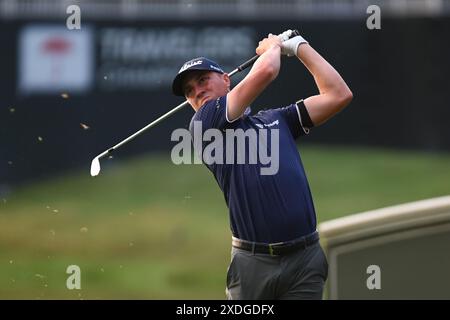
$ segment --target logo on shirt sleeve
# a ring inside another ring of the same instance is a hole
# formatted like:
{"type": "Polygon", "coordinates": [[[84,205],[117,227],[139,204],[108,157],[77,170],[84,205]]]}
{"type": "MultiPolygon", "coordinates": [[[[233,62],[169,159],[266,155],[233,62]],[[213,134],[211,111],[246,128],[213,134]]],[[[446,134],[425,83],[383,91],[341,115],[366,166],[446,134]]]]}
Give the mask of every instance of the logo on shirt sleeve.
{"type": "Polygon", "coordinates": [[[269,127],[278,126],[279,124],[279,120],[276,120],[268,124],[255,124],[258,128],[263,129],[265,127],[269,127]]]}

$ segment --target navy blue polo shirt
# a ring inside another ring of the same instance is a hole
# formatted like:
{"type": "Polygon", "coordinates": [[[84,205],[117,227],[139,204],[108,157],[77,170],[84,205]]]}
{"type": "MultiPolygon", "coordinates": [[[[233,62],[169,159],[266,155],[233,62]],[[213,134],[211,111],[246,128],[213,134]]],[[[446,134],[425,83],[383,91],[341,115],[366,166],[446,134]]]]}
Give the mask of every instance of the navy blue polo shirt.
{"type": "MultiPolygon", "coordinates": [[[[233,236],[244,240],[267,243],[273,243],[291,240],[316,231],[316,216],[311,193],[299,152],[295,140],[309,131],[301,125],[301,117],[296,104],[285,107],[261,111],[253,116],[247,114],[231,122],[227,120],[226,107],[226,95],[215,100],[209,101],[196,112],[190,123],[190,132],[194,139],[194,121],[198,121],[197,126],[201,123],[201,131],[203,135],[208,129],[219,129],[223,134],[223,161],[206,165],[213,174],[224,195],[230,216],[230,225],[233,236]],[[267,148],[265,154],[272,157],[272,165],[258,157],[256,163],[249,161],[251,151],[255,157],[255,149],[250,146],[250,139],[245,139],[245,163],[237,163],[237,143],[234,147],[234,159],[226,160],[227,130],[240,130],[246,131],[250,130],[256,132],[257,136],[264,134],[267,138],[266,143],[258,143],[258,148],[267,148]],[[274,173],[274,157],[271,150],[277,136],[272,130],[278,130],[279,144],[278,169],[275,174],[262,174],[261,169],[271,167],[274,173]]],[[[204,151],[207,146],[213,143],[214,139],[202,139],[201,150],[204,151]]]]}

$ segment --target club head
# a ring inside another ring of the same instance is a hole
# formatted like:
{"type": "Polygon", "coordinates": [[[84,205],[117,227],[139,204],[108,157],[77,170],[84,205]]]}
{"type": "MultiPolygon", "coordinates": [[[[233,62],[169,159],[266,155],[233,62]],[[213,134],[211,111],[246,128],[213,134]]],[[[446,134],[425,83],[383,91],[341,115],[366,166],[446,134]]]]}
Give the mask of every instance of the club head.
{"type": "Polygon", "coordinates": [[[90,171],[91,176],[97,176],[99,173],[101,168],[100,167],[99,157],[95,157],[92,161],[90,171]]]}

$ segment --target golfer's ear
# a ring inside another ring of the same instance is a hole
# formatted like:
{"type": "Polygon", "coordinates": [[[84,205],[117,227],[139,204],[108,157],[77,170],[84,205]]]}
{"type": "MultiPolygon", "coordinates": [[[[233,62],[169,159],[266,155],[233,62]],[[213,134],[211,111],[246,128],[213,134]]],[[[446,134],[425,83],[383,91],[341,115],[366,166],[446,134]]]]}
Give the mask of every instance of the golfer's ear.
{"type": "Polygon", "coordinates": [[[231,80],[228,74],[226,73],[225,73],[221,76],[223,76],[223,78],[225,81],[229,89],[231,88],[231,80]]]}

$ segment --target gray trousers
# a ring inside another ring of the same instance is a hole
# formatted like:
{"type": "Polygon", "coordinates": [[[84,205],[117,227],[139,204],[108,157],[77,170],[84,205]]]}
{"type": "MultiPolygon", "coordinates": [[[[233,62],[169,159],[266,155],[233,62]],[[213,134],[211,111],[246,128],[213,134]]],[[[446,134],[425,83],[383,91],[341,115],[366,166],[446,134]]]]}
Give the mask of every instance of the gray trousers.
{"type": "Polygon", "coordinates": [[[272,256],[268,254],[262,254],[254,253],[233,247],[231,254],[231,262],[228,268],[226,294],[228,300],[262,300],[285,299],[314,299],[318,300],[322,299],[324,285],[328,275],[328,265],[326,257],[321,247],[319,241],[308,247],[286,255],[280,256],[272,256]]]}

